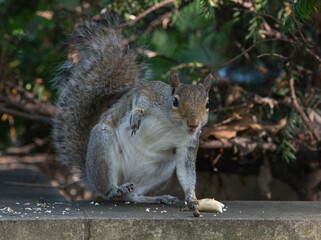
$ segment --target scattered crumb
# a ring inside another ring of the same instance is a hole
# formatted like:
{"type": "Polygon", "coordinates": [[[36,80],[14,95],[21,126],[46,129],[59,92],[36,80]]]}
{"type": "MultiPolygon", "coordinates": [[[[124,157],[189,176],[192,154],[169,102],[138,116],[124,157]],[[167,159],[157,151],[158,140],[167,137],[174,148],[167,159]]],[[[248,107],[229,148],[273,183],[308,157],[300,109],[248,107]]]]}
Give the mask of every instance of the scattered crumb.
{"type": "Polygon", "coordinates": [[[97,202],[93,205],[98,206],[99,206],[99,203],[97,202]]]}
{"type": "Polygon", "coordinates": [[[150,212],[150,208],[146,208],[145,212],[146,210],[146,212],[150,212]]]}
{"type": "Polygon", "coordinates": [[[94,203],[94,201],[92,201],[89,203],[93,205],[94,203]]]}
{"type": "Polygon", "coordinates": [[[0,210],[1,212],[5,214],[12,213],[15,211],[10,207],[5,207],[1,209],[0,210]]]}
{"type": "Polygon", "coordinates": [[[161,213],[166,213],[167,211],[166,210],[162,210],[161,213]]]}
{"type": "Polygon", "coordinates": [[[31,204],[29,203],[24,203],[25,206],[29,206],[31,204]]]}
{"type": "Polygon", "coordinates": [[[196,217],[202,217],[202,216],[199,211],[200,210],[195,209],[193,212],[193,216],[196,217]]]}

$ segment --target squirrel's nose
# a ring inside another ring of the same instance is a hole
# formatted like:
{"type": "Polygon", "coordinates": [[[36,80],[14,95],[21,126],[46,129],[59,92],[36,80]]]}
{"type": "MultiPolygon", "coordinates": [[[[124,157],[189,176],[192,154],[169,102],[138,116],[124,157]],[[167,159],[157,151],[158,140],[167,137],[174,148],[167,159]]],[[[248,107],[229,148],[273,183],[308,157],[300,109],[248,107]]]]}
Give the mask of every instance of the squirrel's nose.
{"type": "Polygon", "coordinates": [[[191,129],[196,129],[199,125],[199,121],[196,116],[197,115],[191,115],[187,120],[187,126],[191,129]]]}

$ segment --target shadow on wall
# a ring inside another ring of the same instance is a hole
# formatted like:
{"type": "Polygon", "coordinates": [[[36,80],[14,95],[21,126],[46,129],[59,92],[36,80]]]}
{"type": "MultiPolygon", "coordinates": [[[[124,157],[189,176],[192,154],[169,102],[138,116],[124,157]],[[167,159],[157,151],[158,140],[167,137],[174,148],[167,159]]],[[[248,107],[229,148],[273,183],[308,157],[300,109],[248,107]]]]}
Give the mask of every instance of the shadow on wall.
{"type": "MultiPolygon", "coordinates": [[[[238,174],[221,173],[219,174],[211,174],[207,172],[197,172],[196,195],[198,199],[205,198],[214,198],[221,201],[226,200],[269,200],[261,194],[258,182],[258,177],[254,175],[243,176],[238,174]]],[[[298,200],[297,193],[288,185],[280,180],[274,179],[269,186],[270,186],[271,196],[271,200],[294,201],[298,200]]],[[[179,197],[179,199],[184,199],[184,195],[176,176],[173,176],[172,178],[165,187],[159,194],[168,194],[179,197]]]]}

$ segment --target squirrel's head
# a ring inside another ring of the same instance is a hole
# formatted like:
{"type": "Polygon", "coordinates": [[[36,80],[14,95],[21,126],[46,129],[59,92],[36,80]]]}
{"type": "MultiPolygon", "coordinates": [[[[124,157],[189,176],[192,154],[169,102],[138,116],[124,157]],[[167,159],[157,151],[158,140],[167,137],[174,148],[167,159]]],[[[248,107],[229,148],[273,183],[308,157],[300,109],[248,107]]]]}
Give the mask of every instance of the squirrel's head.
{"type": "Polygon", "coordinates": [[[172,120],[178,123],[180,121],[182,124],[182,128],[190,134],[196,133],[206,124],[208,120],[209,106],[209,102],[208,93],[211,86],[211,78],[209,74],[204,81],[204,85],[198,85],[184,84],[180,83],[177,72],[172,70],[170,77],[170,84],[172,88],[172,97],[171,102],[170,113],[172,117],[172,120]]]}

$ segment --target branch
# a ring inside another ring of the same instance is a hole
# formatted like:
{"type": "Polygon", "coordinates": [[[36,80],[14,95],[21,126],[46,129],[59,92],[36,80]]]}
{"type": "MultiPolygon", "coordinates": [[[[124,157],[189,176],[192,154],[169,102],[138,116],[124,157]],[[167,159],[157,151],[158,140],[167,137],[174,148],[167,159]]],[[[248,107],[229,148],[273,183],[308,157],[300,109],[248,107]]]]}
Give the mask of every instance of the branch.
{"type": "Polygon", "coordinates": [[[150,23],[147,28],[140,32],[141,33],[135,34],[123,40],[123,44],[126,45],[134,41],[139,37],[146,33],[150,32],[150,31],[158,26],[163,23],[163,21],[171,15],[172,11],[170,11],[160,16],[156,19],[151,22],[150,23]]]}
{"type": "Polygon", "coordinates": [[[146,10],[142,13],[140,14],[134,19],[125,23],[120,25],[119,28],[121,30],[129,26],[131,26],[137,22],[138,21],[145,17],[149,14],[157,9],[162,7],[170,3],[172,3],[176,0],[165,0],[146,10]]]}
{"type": "Polygon", "coordinates": [[[230,0],[230,2],[233,2],[238,4],[244,7],[245,8],[246,8],[253,12],[254,10],[254,8],[252,2],[244,2],[241,0],[230,0]]]}
{"type": "Polygon", "coordinates": [[[0,112],[8,114],[14,116],[35,121],[38,121],[46,123],[51,123],[51,119],[48,117],[41,116],[37,114],[31,114],[15,110],[9,109],[4,107],[0,107],[0,112]]]}
{"type": "MultiPolygon", "coordinates": [[[[9,181],[5,181],[4,184],[6,185],[27,187],[38,188],[53,188],[54,186],[53,186],[49,184],[37,184],[31,183],[19,182],[9,181]]],[[[59,186],[55,186],[55,187],[56,188],[60,188],[59,186]]]]}
{"type": "Polygon", "coordinates": [[[265,30],[261,30],[261,33],[263,33],[267,36],[272,38],[272,37],[282,41],[290,43],[296,50],[298,47],[302,47],[304,51],[311,55],[313,57],[320,63],[321,63],[321,58],[317,55],[309,48],[310,44],[307,44],[306,40],[303,39],[304,43],[303,43],[296,37],[290,32],[291,36],[295,39],[293,40],[291,39],[287,36],[283,34],[279,31],[270,27],[265,21],[263,24],[265,30]]]}
{"type": "Polygon", "coordinates": [[[260,13],[256,11],[253,9],[245,9],[237,8],[233,8],[233,10],[246,12],[247,13],[253,13],[260,16],[272,19],[272,21],[273,19],[276,23],[281,24],[283,23],[272,15],[264,13],[260,13]]]}
{"type": "Polygon", "coordinates": [[[32,154],[34,155],[16,156],[0,156],[0,166],[3,165],[8,165],[12,164],[15,165],[20,164],[37,165],[41,164],[46,161],[53,161],[55,158],[55,156],[50,154],[32,154]]]}
{"type": "Polygon", "coordinates": [[[314,126],[313,122],[311,122],[305,113],[303,109],[299,104],[296,99],[295,91],[294,86],[294,78],[292,77],[290,77],[289,81],[291,97],[292,103],[294,107],[299,114],[309,130],[311,131],[314,137],[318,142],[321,141],[320,135],[319,134],[317,130],[314,126]]]}
{"type": "Polygon", "coordinates": [[[17,155],[24,154],[28,154],[35,149],[39,147],[41,147],[50,142],[51,138],[49,137],[48,137],[44,139],[36,139],[35,138],[34,143],[29,144],[22,147],[11,147],[6,149],[5,152],[8,154],[19,154],[17,155]]]}
{"type": "Polygon", "coordinates": [[[307,43],[307,42],[301,31],[301,29],[297,21],[295,14],[295,4],[294,0],[292,0],[292,12],[291,17],[293,21],[300,36],[300,37],[305,44],[307,43]]]}
{"type": "Polygon", "coordinates": [[[157,57],[162,58],[169,61],[173,62],[177,64],[181,64],[182,62],[179,60],[174,59],[170,57],[163,55],[153,51],[141,49],[137,49],[138,53],[144,55],[145,55],[149,58],[157,57]]]}
{"type": "Polygon", "coordinates": [[[40,100],[34,97],[34,95],[20,86],[13,84],[9,82],[4,83],[8,86],[17,90],[21,93],[23,97],[25,97],[28,102],[22,102],[21,100],[17,100],[9,97],[4,96],[0,93],[0,100],[2,100],[8,104],[24,111],[28,111],[31,113],[36,112],[40,114],[40,115],[53,116],[57,110],[57,109],[54,105],[46,103],[41,102],[40,100]]]}
{"type": "Polygon", "coordinates": [[[268,39],[264,39],[259,41],[255,43],[251,46],[243,51],[238,55],[229,60],[212,71],[213,72],[211,73],[216,72],[220,69],[228,65],[245,55],[258,45],[263,43],[275,41],[279,40],[279,38],[272,38],[268,39]]]}
{"type": "MultiPolygon", "coordinates": [[[[219,148],[227,149],[232,148],[235,146],[238,139],[239,138],[234,138],[235,142],[224,142],[219,140],[215,140],[203,142],[200,142],[200,148],[207,149],[221,149],[219,148]]],[[[255,146],[255,149],[266,150],[272,151],[273,152],[277,150],[277,145],[273,143],[265,142],[247,142],[246,144],[250,146],[251,145],[255,146]]]]}
{"type": "Polygon", "coordinates": [[[225,148],[223,149],[233,148],[233,143],[229,142],[225,142],[218,140],[214,140],[210,141],[200,142],[200,146],[199,146],[200,148],[209,149],[216,149],[225,148]]]}
{"type": "MultiPolygon", "coordinates": [[[[270,56],[276,57],[280,59],[284,62],[288,61],[291,56],[287,57],[280,54],[274,53],[264,53],[257,56],[257,58],[260,58],[270,56]]],[[[303,72],[305,72],[310,75],[314,74],[314,72],[312,70],[303,68],[302,66],[295,64],[291,64],[296,67],[298,71],[303,72]]]]}

